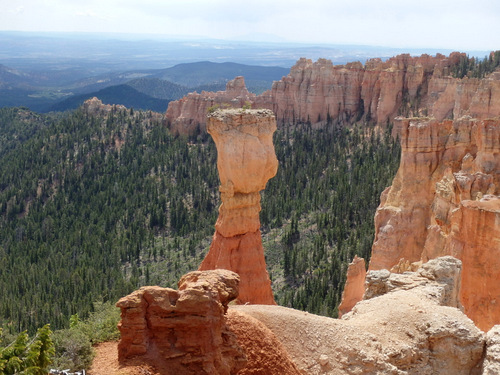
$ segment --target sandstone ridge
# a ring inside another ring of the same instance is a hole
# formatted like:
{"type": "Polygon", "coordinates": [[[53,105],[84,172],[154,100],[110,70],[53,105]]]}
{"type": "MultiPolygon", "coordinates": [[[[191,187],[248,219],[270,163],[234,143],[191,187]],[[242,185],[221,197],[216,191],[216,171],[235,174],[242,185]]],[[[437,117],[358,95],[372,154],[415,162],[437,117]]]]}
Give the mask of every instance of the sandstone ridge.
{"type": "Polygon", "coordinates": [[[167,108],[166,115],[172,131],[178,134],[193,134],[196,130],[206,131],[206,114],[210,108],[240,108],[248,102],[254,102],[256,95],[247,91],[245,84],[244,78],[239,76],[227,83],[225,91],[211,92],[203,91],[199,94],[195,92],[191,93],[177,101],[172,105],[167,108]]]}
{"type": "Polygon", "coordinates": [[[500,364],[498,352],[500,325],[484,335],[460,309],[459,297],[461,263],[458,259],[448,256],[429,261],[416,271],[397,274],[384,270],[368,272],[366,297],[341,319],[333,319],[283,307],[265,305],[227,305],[237,295],[239,276],[228,270],[198,271],[187,274],[179,282],[179,290],[155,287],[145,287],[120,300],[118,304],[122,311],[121,331],[122,335],[119,347],[122,374],[127,374],[129,360],[136,366],[142,362],[150,374],[220,374],[345,375],[350,374],[439,375],[496,374],[500,364]]]}
{"type": "Polygon", "coordinates": [[[500,115],[500,72],[494,72],[484,79],[466,78],[460,79],[451,77],[452,67],[456,66],[465,54],[454,52],[447,57],[440,54],[434,56],[424,55],[415,57],[405,54],[396,56],[385,61],[378,59],[368,60],[364,66],[360,62],[343,65],[333,65],[331,61],[322,58],[315,62],[304,58],[299,59],[286,77],[274,82],[271,89],[257,96],[247,91],[242,76],[229,83],[225,91],[213,93],[205,92],[191,94],[177,101],[170,102],[166,113],[167,121],[175,133],[190,134],[199,126],[202,131],[206,124],[204,116],[210,106],[218,105],[232,107],[240,107],[249,102],[253,108],[267,108],[274,112],[279,124],[294,123],[298,121],[322,124],[329,122],[348,124],[362,120],[384,125],[400,114],[406,117],[427,115],[441,121],[447,118],[457,118],[468,115],[479,119],[483,119],[500,115]]]}
{"type": "Polygon", "coordinates": [[[376,232],[369,269],[389,269],[401,263],[402,259],[409,264],[420,261],[424,261],[445,255],[451,255],[463,261],[463,268],[461,293],[460,297],[468,316],[472,318],[481,329],[487,330],[500,321],[500,287],[498,270],[500,266],[500,196],[500,119],[473,119],[468,116],[455,120],[440,121],[428,118],[396,119],[394,130],[401,139],[402,151],[400,166],[391,186],[382,193],[381,202],[375,216],[376,232]]]}
{"type": "Polygon", "coordinates": [[[367,272],[368,297],[356,305],[352,311],[339,320],[318,316],[295,310],[277,306],[236,306],[231,308],[255,317],[271,329],[282,343],[303,374],[313,375],[328,374],[342,375],[353,374],[378,374],[417,375],[438,374],[442,375],[489,374],[498,367],[498,355],[495,351],[498,344],[498,329],[485,335],[474,324],[457,306],[457,300],[461,267],[461,261],[451,257],[442,257],[424,264],[418,271],[395,274],[385,270],[367,272]],[[489,337],[485,353],[491,353],[491,362],[483,363],[486,337],[489,337]]]}

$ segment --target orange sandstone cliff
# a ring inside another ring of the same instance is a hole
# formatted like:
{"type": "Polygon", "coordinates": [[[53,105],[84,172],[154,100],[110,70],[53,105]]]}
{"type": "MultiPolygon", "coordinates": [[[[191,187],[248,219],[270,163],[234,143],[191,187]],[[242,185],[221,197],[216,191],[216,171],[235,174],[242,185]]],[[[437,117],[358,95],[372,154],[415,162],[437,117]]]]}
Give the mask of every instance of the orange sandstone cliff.
{"type": "Polygon", "coordinates": [[[214,93],[193,93],[179,100],[170,103],[166,113],[167,121],[174,131],[186,134],[191,132],[199,126],[202,130],[205,126],[204,116],[210,106],[216,105],[236,107],[250,102],[254,108],[270,108],[275,114],[279,125],[301,121],[322,124],[329,122],[348,124],[361,120],[382,124],[393,121],[397,115],[412,116],[429,115],[440,121],[449,118],[458,118],[466,114],[480,119],[500,115],[500,72],[494,73],[485,79],[453,78],[450,73],[452,67],[458,64],[463,54],[455,52],[448,57],[439,54],[434,57],[427,55],[415,57],[405,54],[394,57],[384,62],[379,59],[371,59],[363,66],[360,62],[343,65],[333,65],[331,61],[323,59],[313,62],[308,59],[302,58],[292,67],[288,76],[274,82],[271,89],[257,96],[248,92],[244,86],[243,78],[239,77],[229,83],[226,91],[214,93]]]}
{"type": "Polygon", "coordinates": [[[376,232],[369,269],[389,269],[404,259],[408,262],[425,261],[444,255],[452,255],[463,261],[461,300],[466,313],[483,331],[500,322],[500,204],[500,119],[477,119],[463,117],[457,120],[440,121],[426,118],[396,119],[395,130],[401,138],[402,151],[400,167],[391,187],[384,191],[375,218],[376,232]]]}
{"type": "Polygon", "coordinates": [[[267,273],[260,229],[260,191],[264,189],[267,181],[276,174],[278,165],[272,140],[273,133],[276,129],[276,119],[270,110],[252,110],[234,109],[232,110],[218,110],[208,115],[207,130],[214,140],[217,148],[218,157],[217,164],[220,180],[220,190],[222,203],[219,209],[219,216],[215,225],[216,229],[210,249],[198,270],[223,269],[231,270],[239,274],[241,280],[238,303],[267,304],[275,304],[268,273],[267,273]]]}

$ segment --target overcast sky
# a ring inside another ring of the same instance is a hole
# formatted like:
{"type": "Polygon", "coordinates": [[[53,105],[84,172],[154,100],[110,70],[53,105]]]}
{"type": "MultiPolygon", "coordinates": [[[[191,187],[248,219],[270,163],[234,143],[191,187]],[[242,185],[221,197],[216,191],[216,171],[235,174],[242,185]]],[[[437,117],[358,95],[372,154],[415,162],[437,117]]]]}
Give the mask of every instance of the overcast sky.
{"type": "Polygon", "coordinates": [[[93,32],[148,33],[176,36],[198,36],[222,39],[303,42],[308,43],[355,44],[410,48],[437,48],[461,50],[500,50],[500,0],[331,0],[174,0],[0,0],[0,30],[93,32]]]}

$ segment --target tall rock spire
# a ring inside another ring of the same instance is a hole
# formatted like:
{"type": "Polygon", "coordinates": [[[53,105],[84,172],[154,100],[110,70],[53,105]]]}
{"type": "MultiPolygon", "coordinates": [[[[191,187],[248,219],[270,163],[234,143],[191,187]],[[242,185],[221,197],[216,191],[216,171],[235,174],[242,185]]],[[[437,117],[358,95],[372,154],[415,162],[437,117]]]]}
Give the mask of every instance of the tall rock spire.
{"type": "Polygon", "coordinates": [[[217,166],[221,183],[220,188],[222,204],[219,209],[219,216],[215,225],[215,232],[209,252],[200,266],[198,270],[225,269],[238,273],[241,279],[238,303],[267,304],[275,304],[270,281],[266,268],[261,236],[259,215],[260,209],[260,191],[264,189],[267,181],[276,175],[278,164],[272,141],[273,134],[276,129],[276,119],[271,110],[227,109],[229,110],[218,110],[208,115],[207,130],[214,140],[218,151],[217,166]]]}

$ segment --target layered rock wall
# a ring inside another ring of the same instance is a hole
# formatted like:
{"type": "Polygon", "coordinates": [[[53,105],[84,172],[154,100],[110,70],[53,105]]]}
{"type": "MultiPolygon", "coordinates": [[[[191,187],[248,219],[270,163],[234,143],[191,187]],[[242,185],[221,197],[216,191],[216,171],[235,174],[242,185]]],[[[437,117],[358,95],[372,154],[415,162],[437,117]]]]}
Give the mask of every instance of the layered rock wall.
{"type": "Polygon", "coordinates": [[[222,203],[219,209],[219,215],[215,225],[216,229],[210,249],[198,270],[205,270],[222,268],[232,270],[240,275],[241,281],[238,301],[242,303],[275,304],[270,281],[266,266],[260,230],[260,191],[264,189],[267,181],[276,174],[278,165],[272,141],[273,134],[276,129],[276,121],[272,112],[267,110],[219,110],[208,115],[207,129],[215,141],[218,154],[217,166],[220,179],[220,190],[222,203]]]}
{"type": "Polygon", "coordinates": [[[500,275],[498,271],[500,264],[500,163],[500,119],[479,120],[468,117],[463,117],[457,120],[440,121],[428,118],[396,119],[395,130],[401,139],[402,151],[400,167],[391,187],[384,191],[375,218],[376,232],[369,269],[389,269],[403,260],[409,262],[424,261],[444,255],[453,255],[463,261],[463,272],[461,298],[466,312],[482,329],[487,330],[500,321],[500,275]]]}
{"type": "Polygon", "coordinates": [[[240,106],[247,102],[252,104],[253,108],[270,108],[275,114],[279,124],[293,123],[299,121],[323,124],[330,122],[347,124],[360,120],[364,120],[382,124],[393,121],[397,115],[412,116],[429,115],[441,121],[447,118],[457,118],[466,115],[482,119],[500,115],[500,72],[493,73],[485,79],[457,79],[451,77],[450,72],[465,54],[453,53],[448,57],[439,54],[434,57],[427,55],[412,57],[408,55],[399,55],[384,62],[379,59],[371,59],[363,66],[360,62],[334,66],[330,60],[320,59],[315,62],[301,57],[292,68],[289,74],[281,80],[274,82],[271,89],[257,96],[247,92],[241,77],[230,83],[225,92],[212,93],[190,94],[180,100],[169,103],[167,114],[168,121],[175,132],[190,133],[199,123],[202,129],[205,125],[204,117],[208,107],[215,105],[240,106]]]}

